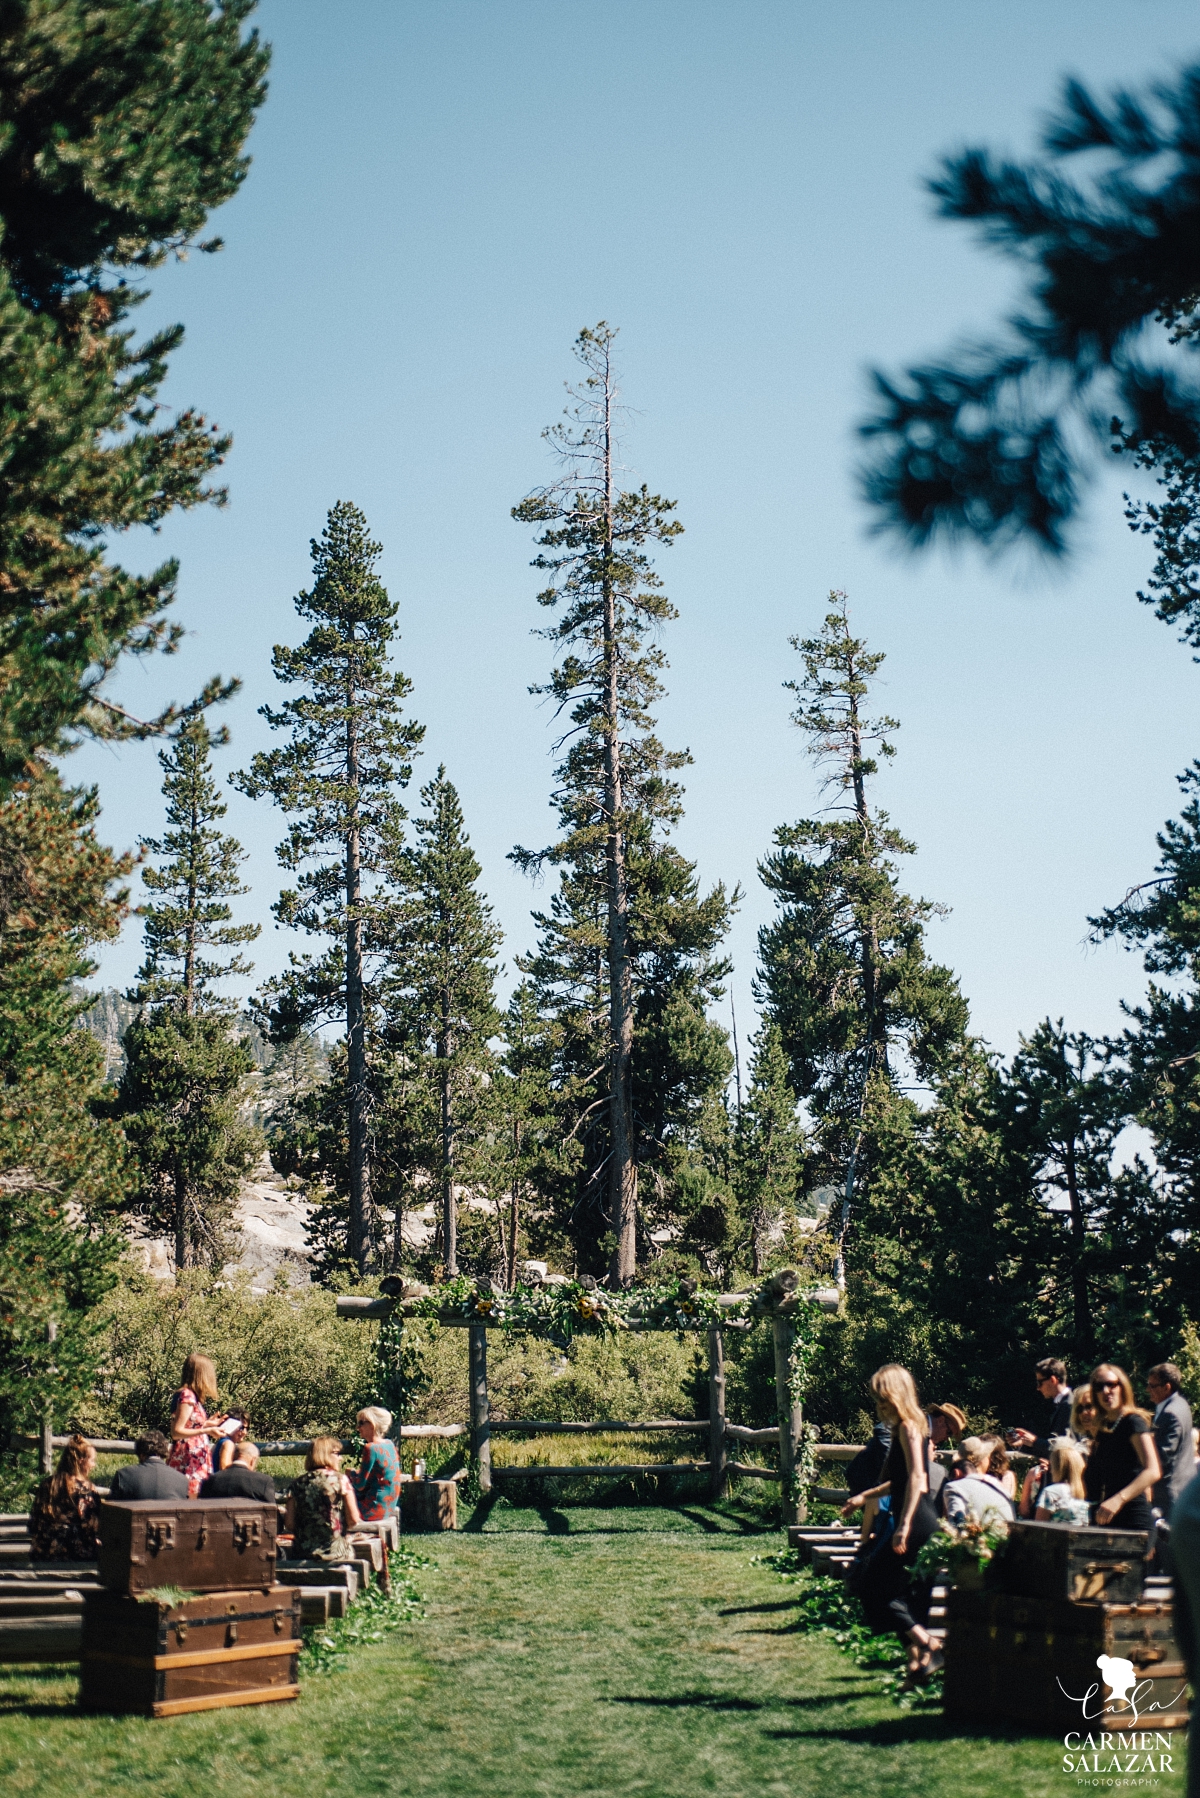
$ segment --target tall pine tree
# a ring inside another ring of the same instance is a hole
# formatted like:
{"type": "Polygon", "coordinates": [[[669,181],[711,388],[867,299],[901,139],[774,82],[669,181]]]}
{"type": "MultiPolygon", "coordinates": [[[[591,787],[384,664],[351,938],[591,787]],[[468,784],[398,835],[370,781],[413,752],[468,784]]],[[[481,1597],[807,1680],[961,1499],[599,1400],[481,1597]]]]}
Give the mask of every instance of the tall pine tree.
{"type": "Polygon", "coordinates": [[[442,765],[420,794],[426,811],[415,819],[416,844],[404,853],[394,873],[404,896],[391,922],[392,956],[380,984],[386,1034],[398,1054],[393,1099],[411,1117],[413,1109],[428,1122],[413,1134],[426,1139],[417,1154],[436,1181],[440,1202],[440,1244],[446,1278],[458,1274],[456,1189],[481,1170],[480,1149],[486,1137],[495,1064],[490,1044],[502,1025],[494,999],[495,959],[502,937],[477,886],[483,872],[467,838],[460,800],[442,765]]]}
{"type": "Polygon", "coordinates": [[[766,1246],[772,1232],[781,1232],[786,1220],[797,1213],[805,1176],[806,1147],[779,1026],[767,1021],[754,1041],[748,1091],[738,1111],[735,1135],[734,1178],[739,1207],[749,1240],[751,1274],[757,1277],[763,1272],[766,1246]]]}
{"type": "Polygon", "coordinates": [[[189,722],[161,757],[168,829],[160,839],[143,839],[142,848],[160,861],[144,870],[143,879],[153,898],[144,908],[146,957],[130,997],[139,1003],[139,1014],[125,1035],[126,1063],[113,1108],[136,1151],[140,1172],[137,1206],[153,1228],[168,1228],[173,1236],[177,1268],[202,1260],[221,1265],[225,1226],[241,1180],[251,1165],[260,1140],[242,1116],[246,1078],[255,1068],[249,1045],[235,1033],[232,1004],[215,991],[221,982],[252,971],[237,947],[258,937],[259,925],[234,925],[229,900],[246,892],[240,880],[241,845],[217,827],[228,809],[214,782],[210,757],[214,740],[202,718],[189,722]]]}
{"type": "Polygon", "coordinates": [[[270,796],[293,821],[278,854],[285,869],[301,871],[295,887],[283,893],[273,909],[280,922],[331,941],[324,956],[291,957],[291,970],[265,990],[278,1041],[323,1017],[343,1018],[346,1026],[345,1090],[348,1138],[349,1251],[358,1270],[365,1271],[376,1253],[376,1224],[370,1171],[370,1125],[373,1091],[368,1055],[368,1013],[374,1001],[370,966],[371,944],[386,942],[386,908],[380,888],[400,852],[405,813],[396,792],[407,785],[424,730],[401,713],[412,684],[389,660],[398,610],[375,572],[382,546],[370,540],[364,514],[344,501],[331,508],[321,538],[312,542],[313,585],[295,599],[296,611],[314,627],[298,649],[276,646],[272,660],[277,680],[302,690],[277,709],[265,705],[261,714],[289,740],[254,757],[249,770],[232,778],[250,797],[270,796]]]}
{"type": "MultiPolygon", "coordinates": [[[[895,720],[867,718],[862,707],[884,657],[850,634],[846,595],[838,592],[818,637],[792,640],[805,666],[801,679],[785,684],[798,698],[793,720],[808,738],[808,748],[833,792],[832,817],[800,820],[775,831],[776,850],[760,866],[761,879],[775,898],[780,915],[758,935],[761,969],[757,990],[769,1020],[777,1025],[789,1060],[794,1090],[813,1115],[828,1177],[846,1185],[838,1235],[844,1244],[856,1182],[867,1172],[872,1131],[894,1103],[901,1072],[929,1079],[948,1049],[963,1040],[968,1010],[951,970],[928,960],[924,940],[925,924],[942,908],[904,894],[899,884],[895,859],[915,849],[868,800],[867,783],[878,770],[877,754],[890,758],[895,720]]],[[[839,1280],[844,1277],[844,1259],[839,1252],[839,1280]]]]}
{"type": "Polygon", "coordinates": [[[569,1133],[585,1142],[585,1189],[576,1202],[594,1213],[596,1198],[606,1199],[609,1277],[618,1284],[632,1280],[637,1262],[638,1164],[657,1148],[726,1052],[704,1017],[704,1004],[719,991],[724,967],[715,954],[727,926],[730,903],[722,887],[701,898],[692,868],[664,836],[681,816],[680,788],[670,775],[691,760],[686,753],[666,751],[654,732],[653,710],[665,661],[653,634],[676,614],[650,561],[650,546],[668,547],[683,528],[671,516],[675,505],[648,490],[619,487],[616,431],[618,399],[610,326],[581,331],[574,348],[583,372],[562,423],[545,433],[565,472],[513,509],[516,520],[543,528],[534,565],[549,576],[538,603],[560,614],[543,633],[562,654],[543,692],[571,719],[553,798],[563,834],[544,851],[514,850],[516,864],[532,874],[556,867],[561,881],[548,913],[535,915],[542,933],[538,952],[521,967],[534,979],[540,1009],[564,1020],[562,1080],[581,1103],[569,1133]],[[641,1056],[636,1042],[641,1031],[657,1037],[641,1056]]]}
{"type": "MultiPolygon", "coordinates": [[[[244,25],[254,0],[56,0],[7,7],[0,18],[0,397],[5,423],[4,477],[0,497],[0,784],[18,779],[37,750],[61,751],[83,730],[110,736],[144,735],[179,718],[173,709],[144,725],[107,699],[104,681],[123,657],[176,646],[180,632],[167,619],[179,568],[172,559],[144,576],[106,559],[113,534],[223,495],[206,484],[229,444],[192,409],[167,419],[155,401],[183,330],[166,326],[134,345],[128,320],[146,293],[129,278],[196,244],[209,212],[237,191],[249,166],[242,149],[265,91],[266,52],[244,25]]],[[[211,682],[201,703],[219,696],[223,683],[211,682]]]]}

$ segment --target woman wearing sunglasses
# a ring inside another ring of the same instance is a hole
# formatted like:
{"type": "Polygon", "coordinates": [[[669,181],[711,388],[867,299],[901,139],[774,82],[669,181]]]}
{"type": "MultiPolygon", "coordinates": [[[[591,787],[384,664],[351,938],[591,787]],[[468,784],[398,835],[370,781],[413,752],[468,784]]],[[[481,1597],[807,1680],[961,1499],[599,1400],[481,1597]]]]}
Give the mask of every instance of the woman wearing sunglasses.
{"type": "Polygon", "coordinates": [[[1091,1388],[1100,1426],[1086,1464],[1085,1485],[1088,1500],[1094,1507],[1094,1521],[1097,1526],[1149,1531],[1153,1525],[1149,1491],[1162,1476],[1152,1426],[1135,1404],[1131,1382],[1123,1370],[1110,1364],[1100,1364],[1091,1375],[1091,1388]]]}

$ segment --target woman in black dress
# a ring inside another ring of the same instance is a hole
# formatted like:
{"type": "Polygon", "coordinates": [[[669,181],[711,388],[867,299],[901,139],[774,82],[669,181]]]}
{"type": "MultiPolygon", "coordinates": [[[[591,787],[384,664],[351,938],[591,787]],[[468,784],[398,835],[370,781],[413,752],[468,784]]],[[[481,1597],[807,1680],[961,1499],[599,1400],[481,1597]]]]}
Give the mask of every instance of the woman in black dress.
{"type": "Polygon", "coordinates": [[[1097,1526],[1150,1531],[1153,1525],[1149,1491],[1162,1476],[1152,1425],[1135,1405],[1132,1384],[1123,1369],[1104,1363],[1095,1369],[1090,1379],[1094,1401],[1101,1423],[1086,1463],[1085,1484],[1087,1499],[1095,1506],[1094,1521],[1097,1526]]]}
{"type": "Polygon", "coordinates": [[[879,1634],[894,1631],[908,1646],[906,1689],[925,1682],[938,1663],[927,1627],[929,1585],[912,1579],[911,1568],[917,1553],[938,1527],[938,1518],[929,1497],[928,1421],[920,1406],[911,1373],[893,1363],[878,1370],[870,1382],[879,1418],[891,1430],[891,1443],[881,1485],[854,1495],[843,1509],[844,1516],[872,1497],[888,1496],[889,1507],[861,1552],[865,1557],[857,1590],[869,1626],[879,1634]]]}

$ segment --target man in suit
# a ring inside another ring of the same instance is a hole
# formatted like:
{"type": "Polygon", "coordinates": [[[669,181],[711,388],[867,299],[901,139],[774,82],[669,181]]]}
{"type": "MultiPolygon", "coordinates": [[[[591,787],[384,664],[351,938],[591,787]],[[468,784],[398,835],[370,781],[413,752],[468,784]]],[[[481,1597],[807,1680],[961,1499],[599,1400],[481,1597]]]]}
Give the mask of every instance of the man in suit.
{"type": "Polygon", "coordinates": [[[1068,1435],[1072,1402],[1072,1389],[1066,1382],[1066,1365],[1057,1358],[1046,1358],[1035,1365],[1035,1380],[1039,1399],[1038,1412],[1034,1420],[1035,1428],[1019,1428],[1008,1432],[1011,1446],[1030,1451],[1037,1459],[1049,1459],[1051,1438],[1068,1435]]]}
{"type": "Polygon", "coordinates": [[[1195,1441],[1191,1409],[1179,1389],[1182,1376],[1175,1363],[1163,1362],[1151,1368],[1147,1376],[1147,1387],[1154,1407],[1153,1428],[1163,1476],[1153,1489],[1152,1499],[1168,1522],[1175,1502],[1196,1473],[1195,1441]]]}
{"type": "Polygon", "coordinates": [[[169,1443],[158,1431],[148,1431],[136,1440],[135,1449],[138,1459],[138,1466],[120,1468],[112,1479],[109,1494],[110,1502],[145,1500],[187,1500],[189,1495],[187,1476],[168,1465],[169,1443]]]}
{"type": "Polygon", "coordinates": [[[257,1445],[250,1440],[237,1443],[234,1462],[223,1471],[212,1475],[202,1483],[199,1496],[203,1498],[242,1498],[273,1504],[277,1501],[274,1483],[270,1476],[257,1471],[259,1452],[257,1445]]]}

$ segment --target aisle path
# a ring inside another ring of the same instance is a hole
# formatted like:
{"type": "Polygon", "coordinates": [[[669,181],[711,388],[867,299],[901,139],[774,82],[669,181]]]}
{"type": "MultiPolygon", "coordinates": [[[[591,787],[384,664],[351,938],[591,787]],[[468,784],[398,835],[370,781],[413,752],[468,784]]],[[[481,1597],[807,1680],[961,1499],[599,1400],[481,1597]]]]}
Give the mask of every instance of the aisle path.
{"type": "MultiPolygon", "coordinates": [[[[752,1558],[779,1543],[702,1509],[516,1512],[502,1506],[456,1536],[422,1539],[435,1563],[418,1576],[429,1608],[426,1621],[354,1656],[350,1672],[307,1680],[301,1704],[159,1722],[82,1720],[70,1712],[68,1682],[0,1679],[0,1754],[10,1791],[78,1798],[144,1791],[160,1798],[193,1798],[198,1790],[229,1798],[384,1793],[411,1798],[805,1798],[902,1794],[909,1798],[1027,1798],[1076,1790],[1054,1741],[960,1736],[936,1714],[904,1713],[828,1641],[794,1632],[791,1590],[752,1558]],[[21,1688],[42,1705],[40,1716],[9,1706],[21,1688]]],[[[1161,1798],[1176,1798],[1183,1782],[1167,1777],[1156,1789],[1161,1798]]]]}

